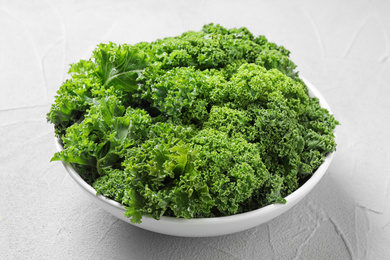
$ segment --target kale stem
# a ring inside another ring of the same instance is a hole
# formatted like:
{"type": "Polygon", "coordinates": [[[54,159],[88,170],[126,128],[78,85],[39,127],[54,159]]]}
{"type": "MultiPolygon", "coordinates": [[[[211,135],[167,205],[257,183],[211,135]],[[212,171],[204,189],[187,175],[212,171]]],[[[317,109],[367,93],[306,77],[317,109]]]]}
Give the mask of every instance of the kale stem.
{"type": "Polygon", "coordinates": [[[102,176],[104,173],[102,169],[101,164],[111,152],[108,152],[105,156],[97,160],[96,167],[99,175],[102,176]]]}
{"type": "Polygon", "coordinates": [[[102,170],[100,165],[105,158],[105,157],[98,159],[96,165],[96,166],[99,176],[102,176],[103,174],[102,170]]]}

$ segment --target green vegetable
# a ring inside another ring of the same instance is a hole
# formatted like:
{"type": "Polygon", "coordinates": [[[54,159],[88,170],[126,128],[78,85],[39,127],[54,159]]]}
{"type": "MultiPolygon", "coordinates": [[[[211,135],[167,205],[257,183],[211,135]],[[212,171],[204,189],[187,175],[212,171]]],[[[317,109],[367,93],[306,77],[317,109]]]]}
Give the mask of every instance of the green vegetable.
{"type": "Polygon", "coordinates": [[[69,72],[71,76],[59,89],[55,101],[47,115],[47,120],[55,125],[55,135],[62,140],[64,150],[56,153],[52,160],[72,163],[83,179],[95,188],[98,193],[122,203],[126,209],[125,215],[134,223],[140,223],[145,215],[158,219],[163,215],[186,218],[225,216],[249,211],[274,203],[285,203],[285,197],[298,188],[321,165],[326,155],[337,148],[333,131],[338,123],[326,109],[320,107],[318,99],[309,97],[307,88],[295,70],[296,66],[289,58],[289,50],[268,41],[264,36],[254,37],[246,28],[226,29],[219,25],[208,24],[199,32],[186,32],[179,36],[166,38],[149,43],[144,42],[133,45],[101,44],[94,50],[91,58],[71,65],[69,72]]]}

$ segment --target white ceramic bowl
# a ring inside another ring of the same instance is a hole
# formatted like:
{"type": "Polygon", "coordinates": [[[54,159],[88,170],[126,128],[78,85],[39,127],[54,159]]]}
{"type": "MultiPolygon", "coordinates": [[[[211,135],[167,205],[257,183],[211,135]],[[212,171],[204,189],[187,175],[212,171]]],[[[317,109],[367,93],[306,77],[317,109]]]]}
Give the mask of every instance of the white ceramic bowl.
{"type": "MultiPolygon", "coordinates": [[[[324,175],[328,168],[335,153],[329,153],[322,165],[318,168],[311,178],[304,183],[301,187],[286,197],[286,204],[272,204],[259,209],[244,213],[229,216],[210,218],[203,218],[187,219],[162,216],[160,220],[156,220],[152,218],[143,217],[141,224],[133,224],[137,227],[156,232],[169,235],[188,237],[202,237],[215,236],[229,234],[249,229],[269,221],[279,216],[294,206],[311,191],[324,175]]],[[[119,203],[100,195],[96,195],[96,190],[84,181],[69,163],[63,163],[69,174],[92,199],[96,203],[105,210],[123,221],[130,223],[130,220],[124,216],[125,208],[119,203]]],[[[308,87],[310,96],[314,96],[319,98],[321,107],[328,109],[331,114],[332,113],[328,104],[319,91],[305,79],[304,81],[308,87]]],[[[56,143],[58,150],[62,150],[63,148],[57,139],[56,143]]]]}

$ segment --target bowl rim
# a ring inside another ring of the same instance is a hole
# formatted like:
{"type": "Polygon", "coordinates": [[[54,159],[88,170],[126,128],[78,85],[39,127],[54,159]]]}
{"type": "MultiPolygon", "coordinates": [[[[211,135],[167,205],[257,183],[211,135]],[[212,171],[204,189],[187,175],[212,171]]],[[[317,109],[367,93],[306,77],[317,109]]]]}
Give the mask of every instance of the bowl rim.
{"type": "MultiPolygon", "coordinates": [[[[323,177],[332,161],[336,151],[330,153],[325,157],[324,161],[320,166],[305,183],[298,187],[296,190],[285,197],[286,203],[284,204],[278,203],[269,205],[250,211],[227,216],[204,218],[193,218],[189,219],[166,216],[161,216],[160,221],[147,216],[143,216],[141,224],[136,224],[130,223],[130,219],[123,216],[115,215],[125,221],[136,226],[152,231],[169,235],[195,237],[223,235],[245,230],[269,221],[285,212],[294,206],[308,194],[323,177]],[[209,226],[217,224],[220,226],[245,221],[250,221],[263,215],[269,216],[262,220],[255,221],[255,224],[248,225],[242,228],[236,228],[232,231],[219,230],[218,232],[208,231],[198,231],[195,229],[204,226],[209,226]],[[174,230],[164,230],[164,228],[156,228],[157,222],[161,224],[163,223],[173,225],[172,227],[181,227],[187,225],[191,225],[191,231],[194,233],[188,234],[186,229],[180,231],[174,230]],[[149,226],[151,222],[151,227],[149,226]]],[[[126,211],[124,205],[114,200],[97,193],[95,189],[84,180],[70,163],[62,162],[67,171],[77,184],[79,184],[98,204],[108,206],[108,208],[124,213],[126,211]]],[[[308,81],[304,78],[300,77],[307,87],[309,91],[309,95],[318,98],[321,107],[326,109],[333,115],[329,105],[322,94],[308,81]]],[[[59,138],[55,138],[55,143],[58,151],[64,150],[59,138]]],[[[110,211],[106,206],[105,211],[110,211]]],[[[334,129],[335,139],[337,137],[334,129]]]]}

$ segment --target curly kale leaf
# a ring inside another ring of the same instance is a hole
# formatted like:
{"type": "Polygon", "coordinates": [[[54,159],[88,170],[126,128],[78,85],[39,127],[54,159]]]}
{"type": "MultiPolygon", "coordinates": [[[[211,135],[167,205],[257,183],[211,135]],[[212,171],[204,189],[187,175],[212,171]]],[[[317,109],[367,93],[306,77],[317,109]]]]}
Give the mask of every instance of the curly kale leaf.
{"type": "Polygon", "coordinates": [[[219,84],[223,84],[224,78],[215,71],[204,71],[196,70],[192,67],[179,67],[168,71],[164,74],[157,78],[151,86],[150,97],[149,97],[151,105],[159,110],[163,114],[173,122],[180,124],[191,124],[200,125],[207,120],[210,105],[209,94],[212,88],[219,84]]]}
{"type": "Polygon", "coordinates": [[[285,75],[276,69],[266,70],[265,68],[255,64],[245,63],[238,68],[236,73],[233,74],[229,82],[213,89],[210,95],[211,98],[214,102],[223,104],[229,102],[233,103],[235,107],[241,107],[246,108],[249,104],[254,103],[262,105],[266,105],[270,101],[270,95],[275,92],[280,92],[290,108],[294,109],[298,113],[302,113],[307,107],[309,98],[307,94],[306,86],[302,85],[299,81],[295,81],[285,75]]]}
{"type": "Polygon", "coordinates": [[[58,160],[88,166],[94,166],[101,176],[105,167],[117,167],[119,159],[123,158],[125,150],[138,143],[146,137],[146,133],[151,121],[150,117],[144,110],[134,109],[130,107],[126,109],[115,96],[109,96],[92,105],[85,116],[84,120],[80,124],[75,124],[68,128],[65,135],[62,139],[64,146],[64,150],[55,154],[52,160],[58,160]]]}
{"type": "Polygon", "coordinates": [[[208,188],[202,181],[199,174],[194,167],[194,158],[197,152],[191,148],[188,143],[195,131],[191,128],[187,128],[166,123],[158,123],[150,127],[149,138],[138,147],[133,147],[127,151],[126,158],[123,164],[125,168],[124,173],[127,177],[127,182],[130,188],[124,195],[123,202],[127,209],[126,215],[132,218],[132,222],[137,223],[141,221],[140,216],[145,215],[151,216],[158,219],[167,211],[173,212],[174,216],[189,218],[193,217],[198,213],[207,213],[213,204],[213,201],[208,192],[208,188]]]}
{"type": "Polygon", "coordinates": [[[143,77],[144,70],[148,65],[149,61],[148,55],[142,50],[135,46],[125,44],[121,45],[117,45],[113,43],[107,44],[100,44],[94,52],[93,56],[97,65],[97,69],[96,72],[102,80],[102,84],[106,87],[113,86],[126,92],[137,92],[139,82],[143,77]]]}
{"type": "Polygon", "coordinates": [[[209,24],[204,26],[202,30],[198,32],[192,31],[186,32],[179,36],[175,37],[169,37],[158,40],[145,47],[148,53],[154,60],[159,62],[161,66],[165,71],[176,67],[194,67],[201,70],[214,68],[221,69],[237,62],[241,63],[244,61],[250,63],[256,63],[268,69],[274,68],[279,70],[288,76],[294,78],[298,74],[293,70],[297,67],[289,58],[289,51],[283,47],[270,42],[263,36],[256,38],[245,28],[240,28],[226,29],[219,25],[209,24]]]}
{"type": "Polygon", "coordinates": [[[192,140],[194,149],[198,151],[198,155],[195,162],[195,167],[201,174],[208,186],[211,194],[215,201],[215,205],[213,211],[213,215],[229,215],[241,212],[241,204],[252,196],[256,192],[262,188],[263,184],[267,181],[269,174],[259,155],[259,148],[257,144],[248,143],[246,140],[240,137],[229,137],[226,133],[215,130],[211,128],[206,128],[198,133],[192,140]]]}
{"type": "Polygon", "coordinates": [[[68,127],[82,119],[85,112],[90,106],[92,103],[92,91],[100,87],[102,81],[94,73],[96,66],[92,61],[81,60],[77,63],[71,65],[68,73],[71,75],[71,79],[66,80],[57,92],[55,99],[55,103],[53,103],[49,112],[47,115],[47,120],[55,125],[56,135],[59,137],[63,135],[68,127]]]}
{"type": "Polygon", "coordinates": [[[223,132],[227,134],[231,137],[239,137],[243,138],[248,141],[254,141],[258,136],[258,132],[255,126],[253,126],[253,119],[251,115],[245,110],[234,109],[227,107],[213,106],[210,111],[208,120],[205,122],[204,127],[207,128],[211,128],[223,132]]]}

